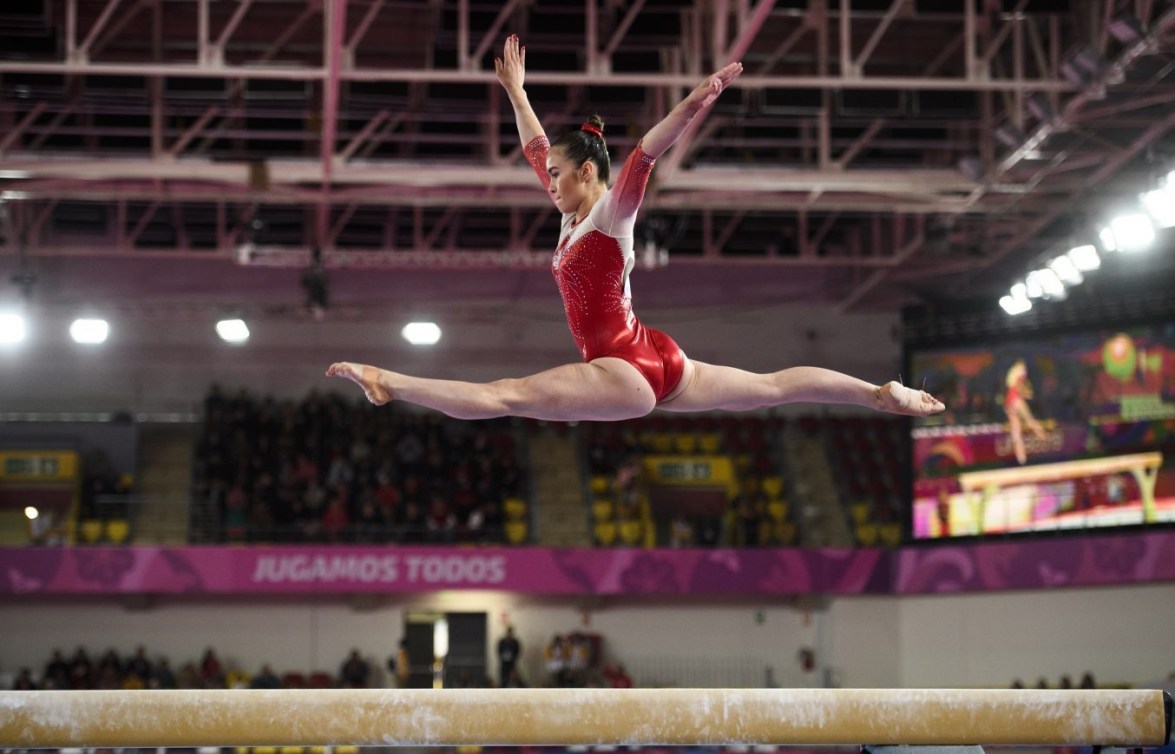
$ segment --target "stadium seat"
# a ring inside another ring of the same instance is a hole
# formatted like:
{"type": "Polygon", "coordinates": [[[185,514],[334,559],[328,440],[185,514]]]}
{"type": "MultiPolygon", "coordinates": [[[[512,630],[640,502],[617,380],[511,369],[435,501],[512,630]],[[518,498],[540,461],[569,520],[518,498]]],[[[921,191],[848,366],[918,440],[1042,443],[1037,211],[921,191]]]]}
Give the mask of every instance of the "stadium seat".
{"type": "Polygon", "coordinates": [[[698,448],[698,441],[696,436],[692,434],[683,434],[674,435],[674,449],[678,454],[687,455],[695,454],[698,448]]]}
{"type": "Polygon", "coordinates": [[[600,521],[595,524],[594,531],[596,543],[601,546],[611,546],[616,541],[617,533],[617,528],[616,524],[610,521],[600,521]]]}
{"type": "Polygon", "coordinates": [[[528,528],[526,522],[522,521],[508,521],[505,528],[507,540],[510,544],[522,544],[526,542],[528,534],[528,528]]]}
{"type": "Polygon", "coordinates": [[[859,526],[867,522],[869,517],[870,509],[870,504],[867,502],[857,502],[850,505],[850,510],[853,521],[859,526]]]}
{"type": "Polygon", "coordinates": [[[771,501],[781,497],[783,485],[783,479],[777,475],[768,475],[763,478],[762,483],[762,489],[764,493],[771,501]]]}
{"type": "Polygon", "coordinates": [[[78,526],[78,533],[79,537],[83,543],[90,544],[98,542],[102,536],[103,526],[101,520],[89,519],[85,519],[80,522],[78,526]]]}
{"type": "Polygon", "coordinates": [[[698,444],[698,449],[705,454],[716,454],[720,452],[722,444],[722,437],[719,433],[713,432],[708,432],[703,434],[699,437],[698,444]]]}
{"type": "MultiPolygon", "coordinates": [[[[335,687],[334,679],[330,673],[319,671],[311,674],[308,679],[308,685],[312,688],[323,689],[335,687]]],[[[287,754],[285,751],[281,754],[287,754]]]]}
{"type": "Polygon", "coordinates": [[[505,500],[503,506],[504,512],[507,518],[512,521],[518,521],[524,519],[526,515],[527,507],[526,502],[519,498],[512,497],[505,500]]]}
{"type": "Polygon", "coordinates": [[[620,539],[625,545],[632,546],[640,545],[644,532],[643,522],[638,520],[623,521],[620,526],[620,539]]]}
{"type": "Polygon", "coordinates": [[[901,526],[896,523],[887,523],[880,527],[880,535],[881,543],[886,547],[893,548],[897,547],[901,544],[902,536],[901,526]]]}
{"type": "Polygon", "coordinates": [[[124,519],[112,519],[105,522],[105,534],[108,541],[113,544],[122,544],[128,541],[130,532],[129,522],[124,519]]]}
{"type": "Polygon", "coordinates": [[[614,515],[614,506],[613,501],[606,499],[596,499],[592,505],[593,517],[598,522],[610,520],[614,515]]]}
{"type": "Polygon", "coordinates": [[[590,488],[591,492],[597,495],[607,494],[610,488],[610,480],[605,475],[595,475],[591,477],[590,488]]]}
{"type": "Polygon", "coordinates": [[[858,544],[868,547],[876,545],[879,533],[877,524],[867,522],[858,525],[856,529],[856,536],[858,544]]]}
{"type": "Polygon", "coordinates": [[[788,512],[788,505],[786,501],[778,499],[770,501],[767,505],[767,511],[770,518],[775,522],[783,521],[787,518],[788,512]]]}

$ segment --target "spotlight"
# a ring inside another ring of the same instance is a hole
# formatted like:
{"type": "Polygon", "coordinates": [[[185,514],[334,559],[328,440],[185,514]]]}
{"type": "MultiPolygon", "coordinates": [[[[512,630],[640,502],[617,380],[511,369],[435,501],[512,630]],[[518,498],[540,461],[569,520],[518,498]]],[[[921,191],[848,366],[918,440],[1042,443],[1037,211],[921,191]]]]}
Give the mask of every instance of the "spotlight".
{"type": "Polygon", "coordinates": [[[1100,259],[1097,253],[1096,247],[1092,245],[1083,245],[1072,248],[1068,251],[1066,256],[1070,259],[1076,269],[1080,271],[1089,271],[1098,269],[1100,266],[1100,259]]]}
{"type": "Polygon", "coordinates": [[[1138,213],[1132,213],[1119,216],[1111,220],[1109,228],[1112,233],[1117,248],[1125,252],[1144,250],[1155,238],[1154,227],[1146,214],[1138,213]]]}
{"type": "Polygon", "coordinates": [[[1060,277],[1051,269],[1046,267],[1029,273],[1026,280],[1027,293],[1030,298],[1038,298],[1061,299],[1065,297],[1066,289],[1060,277]]]}
{"type": "Polygon", "coordinates": [[[1074,263],[1068,256],[1063,255],[1053,259],[1048,266],[1062,282],[1068,285],[1080,285],[1083,281],[1083,276],[1074,263]]]}
{"type": "Polygon", "coordinates": [[[218,321],[216,325],[216,331],[222,340],[229,343],[238,344],[247,341],[250,336],[249,330],[246,324],[243,320],[237,318],[235,319],[226,319],[218,321]]]}
{"type": "Polygon", "coordinates": [[[1005,295],[999,299],[1000,306],[1004,309],[1007,314],[1014,316],[1029,311],[1032,307],[1031,301],[1026,298],[1021,298],[1014,295],[1005,295]]]}
{"type": "Polygon", "coordinates": [[[1108,252],[1119,251],[1119,247],[1113,231],[1110,227],[1104,227],[1099,230],[1098,237],[1103,249],[1108,252]]]}
{"type": "Polygon", "coordinates": [[[24,510],[24,514],[27,519],[31,521],[37,519],[40,514],[39,510],[33,506],[27,506],[24,510]]]}
{"type": "Polygon", "coordinates": [[[432,322],[410,322],[404,326],[401,332],[403,338],[413,345],[434,345],[440,340],[441,334],[441,330],[438,325],[432,322]]]}
{"type": "Polygon", "coordinates": [[[1175,227],[1175,184],[1169,180],[1164,188],[1155,189],[1140,195],[1141,202],[1153,218],[1158,227],[1163,228],[1175,227]]]}
{"type": "Polygon", "coordinates": [[[106,341],[109,333],[109,326],[106,320],[100,319],[92,319],[78,318],[70,325],[70,335],[75,342],[81,344],[100,344],[106,341]]]}
{"type": "Polygon", "coordinates": [[[0,313],[0,344],[15,344],[24,340],[26,335],[26,328],[24,319],[21,315],[14,313],[0,313]]]}

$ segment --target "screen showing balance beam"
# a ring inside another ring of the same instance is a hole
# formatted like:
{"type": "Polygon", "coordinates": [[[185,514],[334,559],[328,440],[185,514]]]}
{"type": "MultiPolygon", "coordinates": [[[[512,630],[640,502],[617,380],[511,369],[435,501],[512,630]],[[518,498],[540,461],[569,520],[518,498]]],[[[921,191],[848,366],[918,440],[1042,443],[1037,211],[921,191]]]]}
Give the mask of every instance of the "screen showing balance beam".
{"type": "Polygon", "coordinates": [[[1030,337],[981,346],[943,347],[913,351],[910,355],[913,384],[922,385],[946,401],[947,411],[913,423],[913,498],[911,532],[915,540],[1175,523],[1175,322],[1145,326],[1030,337]]]}

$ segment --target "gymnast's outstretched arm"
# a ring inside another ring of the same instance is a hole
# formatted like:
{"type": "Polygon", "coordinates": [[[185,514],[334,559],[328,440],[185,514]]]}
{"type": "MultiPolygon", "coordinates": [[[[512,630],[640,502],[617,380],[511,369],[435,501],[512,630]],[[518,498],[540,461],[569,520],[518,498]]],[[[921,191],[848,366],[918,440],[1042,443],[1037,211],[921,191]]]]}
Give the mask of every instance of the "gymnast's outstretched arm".
{"type": "Polygon", "coordinates": [[[523,86],[525,74],[525,47],[521,47],[517,35],[511,35],[505,40],[502,58],[495,58],[495,72],[500,82],[506,91],[515,112],[516,123],[522,145],[527,146],[537,137],[546,135],[530,104],[523,86]]]}
{"type": "Polygon", "coordinates": [[[700,84],[662,120],[651,128],[640,142],[640,146],[644,153],[655,159],[665,153],[685,131],[696,116],[714,103],[723,90],[729,86],[741,73],[743,69],[741,62],[732,62],[706,79],[700,84]]]}

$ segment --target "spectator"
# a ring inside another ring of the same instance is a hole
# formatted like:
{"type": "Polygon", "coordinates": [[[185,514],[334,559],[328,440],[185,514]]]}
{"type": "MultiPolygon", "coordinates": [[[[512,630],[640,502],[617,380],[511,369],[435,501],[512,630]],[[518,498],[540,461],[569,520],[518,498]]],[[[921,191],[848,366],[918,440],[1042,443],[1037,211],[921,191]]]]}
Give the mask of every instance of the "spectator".
{"type": "Polygon", "coordinates": [[[670,539],[669,544],[671,548],[685,548],[693,545],[693,526],[683,512],[679,511],[674,516],[670,525],[670,539]]]}
{"type": "Polygon", "coordinates": [[[344,495],[336,494],[331,500],[326,510],[322,516],[322,529],[328,541],[333,542],[340,542],[346,539],[350,522],[344,495]]]}
{"type": "Polygon", "coordinates": [[[371,495],[365,495],[354,523],[355,540],[361,543],[376,544],[386,542],[388,533],[387,520],[371,495]]]}
{"type": "Polygon", "coordinates": [[[552,685],[561,686],[567,685],[568,675],[569,647],[563,635],[554,635],[550,643],[544,649],[544,664],[552,685]]]}
{"type": "Polygon", "coordinates": [[[79,646],[74,655],[70,665],[70,686],[75,689],[87,689],[94,688],[94,673],[93,666],[84,648],[79,646]]]}
{"type": "Polygon", "coordinates": [[[623,689],[633,687],[633,682],[631,678],[627,673],[625,668],[622,664],[618,664],[605,669],[604,674],[605,678],[609,683],[612,688],[623,689]]]}
{"type": "Polygon", "coordinates": [[[50,660],[45,667],[43,677],[43,682],[48,686],[59,689],[65,689],[70,687],[70,667],[64,658],[60,649],[54,649],[50,660]]]}
{"type": "Polygon", "coordinates": [[[250,687],[256,689],[276,689],[281,688],[281,680],[272,670],[268,664],[263,664],[259,672],[250,680],[250,687]]]}
{"type": "Polygon", "coordinates": [[[224,674],[221,663],[214,650],[210,646],[205,652],[200,663],[198,680],[202,688],[218,688],[224,686],[224,674]]]}
{"type": "Polygon", "coordinates": [[[19,673],[13,684],[12,689],[19,691],[37,690],[38,686],[32,678],[30,669],[26,667],[20,669],[19,673]]]}
{"type": "Polygon", "coordinates": [[[407,688],[411,672],[411,662],[408,650],[408,643],[406,637],[400,640],[396,654],[389,662],[390,669],[392,670],[396,680],[396,684],[398,688],[407,688]]]}
{"type": "Polygon", "coordinates": [[[359,655],[358,650],[353,649],[348,658],[341,667],[339,673],[343,688],[367,688],[371,668],[359,655]]]}
{"type": "Polygon", "coordinates": [[[497,645],[497,652],[499,664],[499,685],[505,687],[516,666],[521,653],[521,645],[515,635],[514,629],[511,625],[507,627],[505,635],[500,639],[497,645]]]}
{"type": "Polygon", "coordinates": [[[146,655],[146,651],[143,645],[137,646],[135,654],[127,661],[126,668],[128,673],[132,673],[145,680],[151,677],[153,672],[153,667],[151,662],[146,655]]]}
{"type": "Polygon", "coordinates": [[[170,667],[167,657],[159,657],[156,662],[153,675],[148,685],[152,688],[163,689],[173,689],[177,688],[177,680],[170,667]]]}

